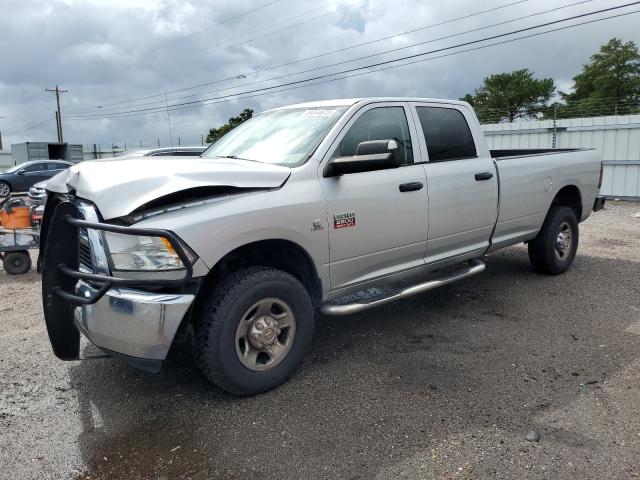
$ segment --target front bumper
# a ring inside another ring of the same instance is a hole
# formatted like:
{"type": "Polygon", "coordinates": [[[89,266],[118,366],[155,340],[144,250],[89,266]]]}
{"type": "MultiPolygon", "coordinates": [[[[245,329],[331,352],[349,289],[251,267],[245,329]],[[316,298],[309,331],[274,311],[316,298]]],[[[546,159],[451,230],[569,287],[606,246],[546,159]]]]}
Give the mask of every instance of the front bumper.
{"type": "MultiPolygon", "coordinates": [[[[195,297],[191,294],[177,294],[155,293],[126,288],[111,288],[94,304],[76,306],[74,312],[75,325],[91,342],[102,349],[132,357],[151,360],[165,360],[179,326],[195,297]]],[[[97,289],[80,280],[75,290],[78,296],[89,298],[96,295],[97,289]]]]}
{"type": "Polygon", "coordinates": [[[28,197],[32,205],[43,205],[45,202],[47,196],[45,191],[38,191],[30,190],[28,193],[28,197]]]}
{"type": "Polygon", "coordinates": [[[65,196],[48,200],[42,231],[41,254],[43,306],[48,333],[55,355],[62,360],[76,360],[80,358],[80,333],[84,334],[91,342],[111,355],[123,357],[135,366],[150,362],[158,364],[166,357],[177,330],[194,299],[194,287],[198,283],[192,277],[192,265],[178,238],[171,232],[120,226],[103,223],[94,207],[76,198],[65,196]],[[185,265],[185,269],[179,277],[164,278],[150,277],[126,278],[112,276],[103,235],[104,231],[167,237],[185,265]]]}

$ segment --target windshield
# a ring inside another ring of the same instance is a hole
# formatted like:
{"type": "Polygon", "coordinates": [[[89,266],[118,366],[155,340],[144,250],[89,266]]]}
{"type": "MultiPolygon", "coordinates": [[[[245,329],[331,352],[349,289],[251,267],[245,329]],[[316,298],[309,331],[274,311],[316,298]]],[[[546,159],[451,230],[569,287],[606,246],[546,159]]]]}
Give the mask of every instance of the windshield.
{"type": "Polygon", "coordinates": [[[318,144],[344,112],[347,107],[325,107],[321,108],[289,108],[266,112],[250,119],[232,130],[214,144],[201,155],[206,158],[213,158],[217,157],[246,159],[266,163],[288,166],[295,166],[305,162],[318,144]]]}
{"type": "Polygon", "coordinates": [[[5,173],[13,173],[22,168],[26,165],[24,164],[18,164],[6,170],[5,173]]]}

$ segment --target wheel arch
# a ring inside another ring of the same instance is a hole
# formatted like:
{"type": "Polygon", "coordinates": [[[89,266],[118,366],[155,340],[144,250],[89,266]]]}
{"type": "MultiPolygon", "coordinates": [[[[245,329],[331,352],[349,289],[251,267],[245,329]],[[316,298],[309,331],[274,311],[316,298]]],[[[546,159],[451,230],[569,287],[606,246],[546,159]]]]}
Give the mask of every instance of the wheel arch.
{"type": "Polygon", "coordinates": [[[229,252],[219,259],[204,279],[200,292],[207,292],[218,282],[227,275],[243,267],[256,265],[274,268],[285,271],[299,280],[308,291],[314,306],[318,306],[322,299],[322,281],[310,254],[300,245],[290,240],[280,239],[262,239],[238,247],[229,252]]]}
{"type": "Polygon", "coordinates": [[[582,195],[579,188],[573,184],[569,184],[562,187],[556,194],[553,199],[549,208],[556,206],[565,206],[570,208],[575,212],[578,222],[580,222],[582,218],[583,210],[582,195]]]}

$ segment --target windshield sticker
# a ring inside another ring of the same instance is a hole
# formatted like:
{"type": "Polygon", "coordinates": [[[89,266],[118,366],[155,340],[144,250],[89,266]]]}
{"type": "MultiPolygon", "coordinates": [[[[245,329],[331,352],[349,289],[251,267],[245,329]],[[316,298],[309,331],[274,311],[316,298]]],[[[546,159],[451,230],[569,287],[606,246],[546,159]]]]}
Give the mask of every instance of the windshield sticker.
{"type": "Polygon", "coordinates": [[[332,116],[335,112],[337,110],[326,110],[314,109],[312,110],[308,110],[304,111],[303,116],[308,117],[328,117],[332,116]]]}

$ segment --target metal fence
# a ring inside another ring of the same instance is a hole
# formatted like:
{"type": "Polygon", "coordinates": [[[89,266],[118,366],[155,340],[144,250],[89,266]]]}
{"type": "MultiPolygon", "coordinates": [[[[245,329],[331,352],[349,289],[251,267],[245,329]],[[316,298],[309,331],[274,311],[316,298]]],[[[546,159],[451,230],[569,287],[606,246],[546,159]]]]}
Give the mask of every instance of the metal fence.
{"type": "Polygon", "coordinates": [[[490,147],[496,149],[541,148],[594,148],[602,154],[605,167],[601,193],[609,197],[640,200],[640,115],[628,115],[624,116],[593,117],[569,119],[520,122],[482,125],[482,127],[490,147]]]}

